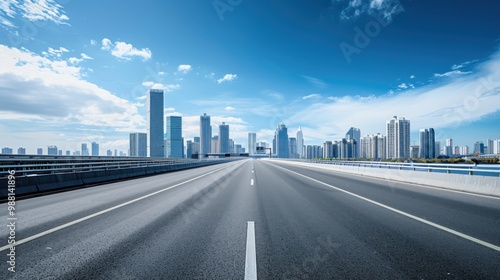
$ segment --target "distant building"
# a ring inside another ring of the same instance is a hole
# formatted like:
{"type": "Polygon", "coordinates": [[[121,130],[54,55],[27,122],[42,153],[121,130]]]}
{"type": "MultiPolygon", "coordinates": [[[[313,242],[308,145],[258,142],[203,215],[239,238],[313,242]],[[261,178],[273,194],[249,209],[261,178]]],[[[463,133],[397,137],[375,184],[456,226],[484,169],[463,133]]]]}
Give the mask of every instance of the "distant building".
{"type": "Polygon", "coordinates": [[[65,155],[67,156],[71,156],[71,154],[70,150],[66,150],[65,155]]]}
{"type": "Polygon", "coordinates": [[[488,139],[487,142],[487,146],[485,148],[485,154],[494,154],[494,140],[492,139],[488,139]]]}
{"type": "Polygon", "coordinates": [[[82,143],[81,146],[81,155],[84,156],[89,156],[89,151],[86,143],[82,143]]]}
{"type": "Polygon", "coordinates": [[[329,159],[333,158],[333,145],[332,141],[325,141],[323,144],[323,158],[329,159]]]}
{"type": "Polygon", "coordinates": [[[385,136],[384,136],[379,133],[375,135],[367,135],[361,138],[361,143],[359,144],[360,148],[360,158],[369,159],[385,159],[386,154],[385,150],[386,144],[385,142],[386,140],[385,136]]]}
{"type": "Polygon", "coordinates": [[[20,155],[25,155],[26,153],[26,149],[22,147],[19,147],[17,151],[17,154],[20,155]]]}
{"type": "Polygon", "coordinates": [[[61,156],[63,155],[63,151],[62,150],[58,150],[58,155],[61,156]]]}
{"type": "Polygon", "coordinates": [[[212,137],[211,142],[210,153],[217,153],[221,152],[219,150],[219,137],[220,136],[216,135],[212,137]]]}
{"type": "Polygon", "coordinates": [[[351,158],[358,158],[360,154],[360,149],[359,145],[361,137],[361,133],[359,128],[357,128],[351,127],[346,134],[345,137],[347,141],[354,140],[356,141],[352,142],[356,144],[353,148],[355,149],[353,149],[351,158]]]}
{"type": "MultiPolygon", "coordinates": [[[[106,153],[107,156],[112,156],[113,154],[112,150],[108,149],[106,153]]],[[[147,149],[147,143],[144,150],[146,151],[147,149]]],[[[147,135],[146,137],[146,143],[147,141],[147,135]]],[[[147,155],[147,152],[146,153],[147,155]]]]}
{"type": "Polygon", "coordinates": [[[466,156],[464,155],[469,155],[470,151],[469,150],[469,146],[465,145],[466,146],[462,146],[460,149],[460,154],[466,156]]]}
{"type": "Polygon", "coordinates": [[[275,148],[276,154],[278,158],[287,158],[289,157],[288,152],[288,135],[286,126],[283,124],[279,124],[276,130],[275,135],[275,148]]]}
{"type": "Polygon", "coordinates": [[[165,156],[168,158],[183,158],[184,153],[183,149],[184,147],[182,135],[182,117],[178,116],[166,116],[166,134],[165,145],[166,143],[165,156]]]}
{"type": "Polygon", "coordinates": [[[48,146],[48,153],[46,154],[51,155],[58,155],[58,150],[57,146],[48,146]]]}
{"type": "Polygon", "coordinates": [[[92,142],[91,145],[91,150],[92,156],[99,156],[99,144],[95,142],[92,142]]]}
{"type": "Polygon", "coordinates": [[[202,115],[204,116],[200,116],[200,154],[207,154],[212,152],[212,148],[211,150],[212,144],[212,132],[210,116],[206,114],[202,115]]]}
{"type": "Polygon", "coordinates": [[[410,121],[403,118],[399,118],[395,115],[392,119],[386,122],[386,158],[391,159],[406,158],[410,158],[410,121]]]}
{"type": "Polygon", "coordinates": [[[435,141],[435,156],[438,157],[441,153],[441,142],[439,141],[435,141]]]}
{"type": "Polygon", "coordinates": [[[349,139],[343,138],[338,142],[339,150],[339,156],[341,159],[345,159],[356,158],[356,152],[358,143],[357,143],[355,139],[349,139]]]}
{"type": "Polygon", "coordinates": [[[160,158],[164,157],[164,117],[164,94],[163,90],[157,89],[150,89],[147,93],[146,112],[147,110],[147,136],[148,156],[160,158]]]}
{"type": "Polygon", "coordinates": [[[80,151],[75,151],[74,153],[73,151],[73,156],[80,156],[81,155],[80,151]]]}
{"type": "Polygon", "coordinates": [[[43,155],[43,149],[41,148],[37,148],[37,155],[43,155]]]}
{"type": "Polygon", "coordinates": [[[295,137],[291,137],[289,138],[289,142],[288,144],[289,150],[288,152],[289,158],[298,158],[299,155],[297,149],[297,141],[295,137]]]}
{"type": "Polygon", "coordinates": [[[410,152],[411,158],[420,158],[421,152],[421,150],[420,152],[421,147],[416,145],[412,145],[411,147],[410,145],[410,152]]]}
{"type": "Polygon", "coordinates": [[[483,154],[484,154],[484,143],[480,141],[477,141],[474,146],[474,153],[483,154]]]}
{"type": "Polygon", "coordinates": [[[444,150],[444,154],[447,156],[452,156],[453,154],[453,139],[449,138],[450,139],[446,139],[445,144],[444,150]]]}
{"type": "Polygon", "coordinates": [[[2,148],[2,154],[13,154],[13,149],[9,147],[6,147],[2,148]]]}
{"type": "MultiPolygon", "coordinates": [[[[436,158],[435,151],[435,133],[433,128],[428,128],[430,129],[420,129],[419,136],[420,143],[419,148],[419,154],[416,156],[419,158],[436,158]]],[[[413,158],[413,153],[412,156],[413,158]]]]}
{"type": "Polygon", "coordinates": [[[305,152],[304,157],[307,159],[312,159],[321,158],[323,155],[323,149],[321,146],[315,145],[306,145],[304,151],[305,149],[305,152]]]}
{"type": "Polygon", "coordinates": [[[229,126],[223,122],[220,126],[219,124],[219,153],[229,153],[233,151],[230,149],[229,126]]]}
{"type": "Polygon", "coordinates": [[[256,145],[257,147],[256,140],[256,133],[248,133],[248,153],[251,154],[255,154],[256,152],[256,145]]]}
{"type": "MultiPolygon", "coordinates": [[[[147,133],[130,133],[129,136],[129,152],[131,157],[147,157],[147,133]]],[[[110,157],[113,153],[109,150],[108,150],[111,154],[109,155],[110,157]]]]}
{"type": "Polygon", "coordinates": [[[303,133],[301,127],[299,127],[299,128],[296,135],[297,143],[297,149],[298,157],[300,158],[304,158],[304,146],[303,133]]]}
{"type": "Polygon", "coordinates": [[[500,139],[496,139],[498,140],[494,140],[493,147],[493,152],[491,153],[496,154],[500,154],[500,139]]]}

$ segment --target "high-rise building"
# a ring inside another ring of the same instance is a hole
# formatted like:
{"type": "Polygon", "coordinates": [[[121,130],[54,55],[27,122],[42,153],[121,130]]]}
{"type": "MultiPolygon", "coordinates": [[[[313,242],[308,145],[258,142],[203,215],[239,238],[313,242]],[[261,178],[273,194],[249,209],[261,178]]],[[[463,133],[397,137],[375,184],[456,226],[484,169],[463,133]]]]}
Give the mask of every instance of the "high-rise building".
{"type": "Polygon", "coordinates": [[[417,145],[413,145],[411,146],[410,147],[410,154],[411,158],[419,158],[420,156],[420,151],[421,147],[417,145]]]}
{"type": "Polygon", "coordinates": [[[84,156],[89,156],[89,151],[86,143],[82,143],[81,146],[81,155],[84,156]]]}
{"type": "Polygon", "coordinates": [[[217,153],[221,152],[219,150],[219,137],[220,136],[216,135],[212,137],[211,142],[211,153],[217,153]]]}
{"type": "Polygon", "coordinates": [[[99,144],[95,142],[92,142],[91,145],[91,150],[92,156],[99,156],[99,144]]]}
{"type": "Polygon", "coordinates": [[[469,148],[466,144],[464,147],[463,145],[460,149],[460,154],[464,156],[469,155],[469,148]]]}
{"type": "Polygon", "coordinates": [[[290,137],[289,140],[289,145],[288,143],[289,150],[289,154],[288,152],[289,158],[298,158],[297,147],[296,138],[294,137],[290,137]]]}
{"type": "Polygon", "coordinates": [[[248,153],[251,154],[255,154],[256,152],[256,133],[248,133],[248,153]]]}
{"type": "Polygon", "coordinates": [[[356,156],[357,143],[355,139],[351,139],[347,140],[346,138],[342,138],[338,143],[339,147],[339,157],[343,159],[355,158],[356,156]]]}
{"type": "MultiPolygon", "coordinates": [[[[435,152],[435,133],[433,128],[428,128],[430,129],[420,129],[419,136],[420,141],[418,158],[434,158],[436,157],[435,152]]],[[[413,158],[413,153],[412,156],[413,158]]]]}
{"type": "Polygon", "coordinates": [[[474,146],[474,153],[480,154],[484,154],[484,143],[481,141],[477,141],[474,146]]]}
{"type": "Polygon", "coordinates": [[[13,149],[9,147],[6,147],[2,148],[2,154],[13,154],[13,149]]]}
{"type": "Polygon", "coordinates": [[[206,114],[202,115],[204,116],[200,116],[200,154],[204,155],[210,153],[211,153],[212,130],[211,125],[210,117],[206,114]]]}
{"type": "Polygon", "coordinates": [[[279,124],[276,130],[275,134],[275,138],[276,148],[275,147],[277,157],[280,158],[288,158],[288,135],[286,126],[283,124],[279,124]]]}
{"type": "Polygon", "coordinates": [[[453,155],[453,139],[449,138],[447,138],[445,143],[444,150],[444,154],[450,157],[453,155]]]}
{"type": "Polygon", "coordinates": [[[395,115],[392,119],[386,122],[386,158],[392,159],[401,158],[410,158],[410,121],[403,118],[399,118],[395,115]]]}
{"type": "Polygon", "coordinates": [[[163,90],[155,89],[150,89],[147,93],[147,100],[146,104],[147,116],[147,135],[148,157],[164,157],[164,117],[163,119],[164,111],[164,94],[163,90]]]}
{"type": "Polygon", "coordinates": [[[323,158],[329,159],[333,158],[333,145],[332,141],[325,141],[323,144],[323,158]]]}
{"type": "Polygon", "coordinates": [[[441,153],[441,142],[439,141],[435,141],[435,157],[438,157],[441,153]]]}
{"type": "Polygon", "coordinates": [[[498,140],[494,140],[493,145],[493,149],[492,153],[495,154],[500,154],[500,139],[496,139],[498,140]]]}
{"type": "MultiPolygon", "coordinates": [[[[130,133],[129,138],[129,152],[131,157],[147,157],[147,133],[130,133]]],[[[111,157],[112,153],[110,150],[111,156],[110,154],[111,157]]]]}
{"type": "Polygon", "coordinates": [[[20,155],[25,155],[26,153],[26,149],[22,147],[19,147],[17,151],[17,154],[20,155]]]}
{"type": "Polygon", "coordinates": [[[166,143],[165,156],[168,158],[183,158],[183,153],[184,155],[183,149],[182,126],[182,117],[178,116],[166,116],[166,137],[165,141],[166,143]]]}
{"type": "Polygon", "coordinates": [[[353,140],[356,142],[353,144],[356,144],[353,151],[352,152],[352,158],[358,158],[360,153],[360,149],[359,145],[361,137],[361,133],[359,128],[357,128],[351,127],[346,134],[345,137],[347,141],[353,140]]]}
{"type": "Polygon", "coordinates": [[[492,139],[488,139],[487,142],[487,150],[485,147],[485,153],[488,154],[494,154],[494,140],[492,139]]]}
{"type": "Polygon", "coordinates": [[[228,125],[223,122],[220,126],[219,124],[219,153],[230,153],[231,151],[229,135],[229,125],[228,125]]]}
{"type": "Polygon", "coordinates": [[[66,156],[70,156],[71,155],[71,151],[70,150],[66,150],[65,154],[66,156]]]}
{"type": "Polygon", "coordinates": [[[57,146],[48,146],[48,153],[46,154],[51,155],[58,155],[58,150],[57,146]]]}
{"type": "Polygon", "coordinates": [[[58,150],[58,155],[61,156],[63,155],[63,151],[62,150],[58,150]]]}
{"type": "Polygon", "coordinates": [[[37,155],[43,155],[43,149],[41,148],[37,148],[37,155]]]}
{"type": "Polygon", "coordinates": [[[304,146],[303,133],[301,127],[299,127],[296,137],[297,141],[297,148],[298,158],[304,158],[304,146]]]}
{"type": "MultiPolygon", "coordinates": [[[[108,155],[106,156],[112,156],[113,154],[113,152],[109,149],[108,149],[106,154],[108,155]]],[[[146,135],[146,139],[145,141],[146,143],[144,151],[146,151],[146,156],[147,154],[147,134],[144,135],[146,135]]]]}
{"type": "Polygon", "coordinates": [[[461,155],[460,147],[459,146],[455,146],[454,149],[454,154],[457,155],[461,155]]]}

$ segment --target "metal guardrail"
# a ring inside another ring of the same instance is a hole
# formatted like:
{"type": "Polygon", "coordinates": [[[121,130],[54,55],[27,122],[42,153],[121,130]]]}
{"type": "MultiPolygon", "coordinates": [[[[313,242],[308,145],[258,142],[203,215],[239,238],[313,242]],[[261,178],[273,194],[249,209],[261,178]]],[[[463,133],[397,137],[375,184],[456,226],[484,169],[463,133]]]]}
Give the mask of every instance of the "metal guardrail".
{"type": "Polygon", "coordinates": [[[202,162],[226,161],[229,159],[175,159],[157,158],[111,157],[67,156],[19,156],[0,156],[0,178],[7,177],[9,170],[15,170],[17,176],[33,176],[50,174],[69,173],[106,170],[122,169],[138,167],[152,167],[174,165],[190,165],[195,166],[202,162]]]}
{"type": "Polygon", "coordinates": [[[448,173],[455,174],[485,176],[500,177],[500,164],[482,164],[478,165],[468,164],[439,164],[417,163],[404,163],[384,162],[362,161],[348,161],[326,160],[317,160],[295,159],[286,159],[292,161],[335,165],[359,167],[377,168],[382,169],[402,170],[426,172],[448,173]]]}

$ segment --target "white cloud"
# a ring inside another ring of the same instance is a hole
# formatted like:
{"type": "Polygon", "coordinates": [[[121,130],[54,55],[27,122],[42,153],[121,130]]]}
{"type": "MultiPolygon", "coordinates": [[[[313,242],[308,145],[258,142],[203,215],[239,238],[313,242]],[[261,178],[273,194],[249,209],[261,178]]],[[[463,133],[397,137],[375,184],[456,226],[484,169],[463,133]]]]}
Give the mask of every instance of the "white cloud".
{"type": "Polygon", "coordinates": [[[415,77],[415,75],[411,75],[410,78],[410,79],[414,79],[415,77]]]}
{"type": "Polygon", "coordinates": [[[462,68],[470,64],[479,61],[477,60],[470,60],[472,61],[467,61],[463,63],[456,65],[458,64],[456,64],[451,67],[451,70],[457,70],[462,68]]]}
{"type": "Polygon", "coordinates": [[[82,59],[89,60],[93,60],[93,58],[85,54],[86,53],[81,53],[81,55],[82,59]]]}
{"type": "Polygon", "coordinates": [[[185,74],[191,70],[192,68],[192,66],[187,64],[182,64],[177,67],[178,72],[181,72],[185,74]]]}
{"type": "Polygon", "coordinates": [[[436,73],[435,72],[434,77],[450,77],[455,76],[464,75],[472,73],[471,71],[463,72],[459,70],[453,70],[442,74],[436,73]]]}
{"type": "Polygon", "coordinates": [[[305,100],[314,98],[318,98],[322,96],[319,94],[308,94],[310,95],[303,96],[302,99],[305,100]]]}
{"type": "MultiPolygon", "coordinates": [[[[45,0],[41,1],[29,0],[22,1],[14,0],[0,1],[0,12],[10,18],[15,18],[18,13],[24,18],[30,21],[50,21],[59,24],[69,25],[68,23],[69,17],[65,13],[62,6],[54,0],[45,0]]],[[[9,19],[0,16],[1,22],[4,26],[11,28],[15,27],[9,19]]]]}
{"type": "Polygon", "coordinates": [[[147,48],[137,49],[131,44],[126,43],[118,41],[113,43],[107,38],[102,39],[102,45],[101,49],[111,51],[111,54],[119,59],[130,60],[134,57],[139,57],[145,60],[149,60],[152,56],[152,52],[147,48]]]}
{"type": "Polygon", "coordinates": [[[160,83],[156,83],[152,81],[146,81],[141,84],[144,86],[153,89],[162,89],[167,92],[169,92],[180,88],[180,85],[178,84],[171,84],[165,85],[160,83]]]}
{"type": "Polygon", "coordinates": [[[320,79],[305,75],[303,75],[301,76],[307,80],[307,81],[313,85],[318,88],[324,88],[328,85],[325,82],[320,79]]]}
{"type": "Polygon", "coordinates": [[[398,88],[403,89],[407,89],[408,87],[409,86],[405,83],[401,83],[403,84],[398,85],[398,88]]]}
{"type": "Polygon", "coordinates": [[[225,109],[227,111],[231,111],[235,110],[235,108],[230,106],[226,106],[225,109]]]}
{"type": "Polygon", "coordinates": [[[24,49],[10,48],[0,44],[0,100],[0,119],[11,119],[17,115],[26,120],[31,120],[35,122],[43,122],[58,125],[78,124],[85,126],[110,127],[116,131],[126,131],[145,125],[144,118],[138,114],[137,108],[126,100],[120,98],[94,84],[81,79],[82,68],[71,65],[65,61],[43,57],[24,49]],[[19,92],[20,87],[24,90],[19,92]]]}
{"type": "Polygon", "coordinates": [[[97,41],[93,39],[91,39],[90,42],[91,45],[93,46],[97,45],[97,41]]]}
{"type": "MultiPolygon", "coordinates": [[[[452,75],[446,82],[419,88],[414,90],[368,98],[346,96],[333,98],[328,102],[318,102],[302,109],[285,121],[286,124],[307,124],[312,131],[318,132],[317,141],[323,141],[327,139],[335,140],[352,126],[361,128],[363,135],[380,132],[385,135],[385,122],[395,115],[407,118],[411,121],[412,131],[427,127],[440,128],[447,128],[476,121],[490,114],[500,111],[500,50],[486,62],[476,67],[470,75],[452,75]]],[[[412,84],[405,84],[410,88],[412,84]]]]}
{"type": "Polygon", "coordinates": [[[81,58],[72,57],[68,59],[68,62],[73,65],[78,64],[84,61],[85,60],[92,60],[93,58],[89,56],[84,53],[81,53],[81,58]]]}
{"type": "Polygon", "coordinates": [[[237,75],[235,74],[226,74],[224,77],[217,80],[218,84],[220,84],[224,82],[231,81],[237,78],[237,75]]]}

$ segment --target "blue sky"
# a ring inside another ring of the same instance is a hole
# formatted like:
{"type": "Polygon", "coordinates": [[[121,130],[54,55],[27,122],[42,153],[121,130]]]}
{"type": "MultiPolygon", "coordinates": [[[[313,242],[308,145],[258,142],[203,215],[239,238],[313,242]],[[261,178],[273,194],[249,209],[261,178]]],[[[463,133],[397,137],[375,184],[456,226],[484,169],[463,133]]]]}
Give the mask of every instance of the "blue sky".
{"type": "Polygon", "coordinates": [[[480,6],[474,1],[310,0],[237,0],[105,1],[46,0],[38,1],[9,1],[0,3],[0,147],[26,147],[28,153],[34,153],[37,147],[56,145],[63,150],[79,151],[81,142],[100,142],[102,153],[109,148],[127,151],[129,132],[146,132],[145,95],[149,88],[165,89],[165,115],[183,115],[184,138],[191,139],[199,134],[199,115],[210,114],[214,126],[224,121],[230,125],[230,137],[246,147],[248,132],[256,132],[258,141],[270,142],[277,124],[284,122],[292,137],[302,125],[306,144],[317,144],[341,138],[351,126],[360,128],[363,135],[385,132],[385,122],[395,115],[410,119],[413,133],[412,143],[418,141],[417,133],[420,128],[435,127],[438,140],[453,138],[455,145],[472,145],[476,141],[500,138],[500,25],[497,1],[482,1],[480,6]]]}

